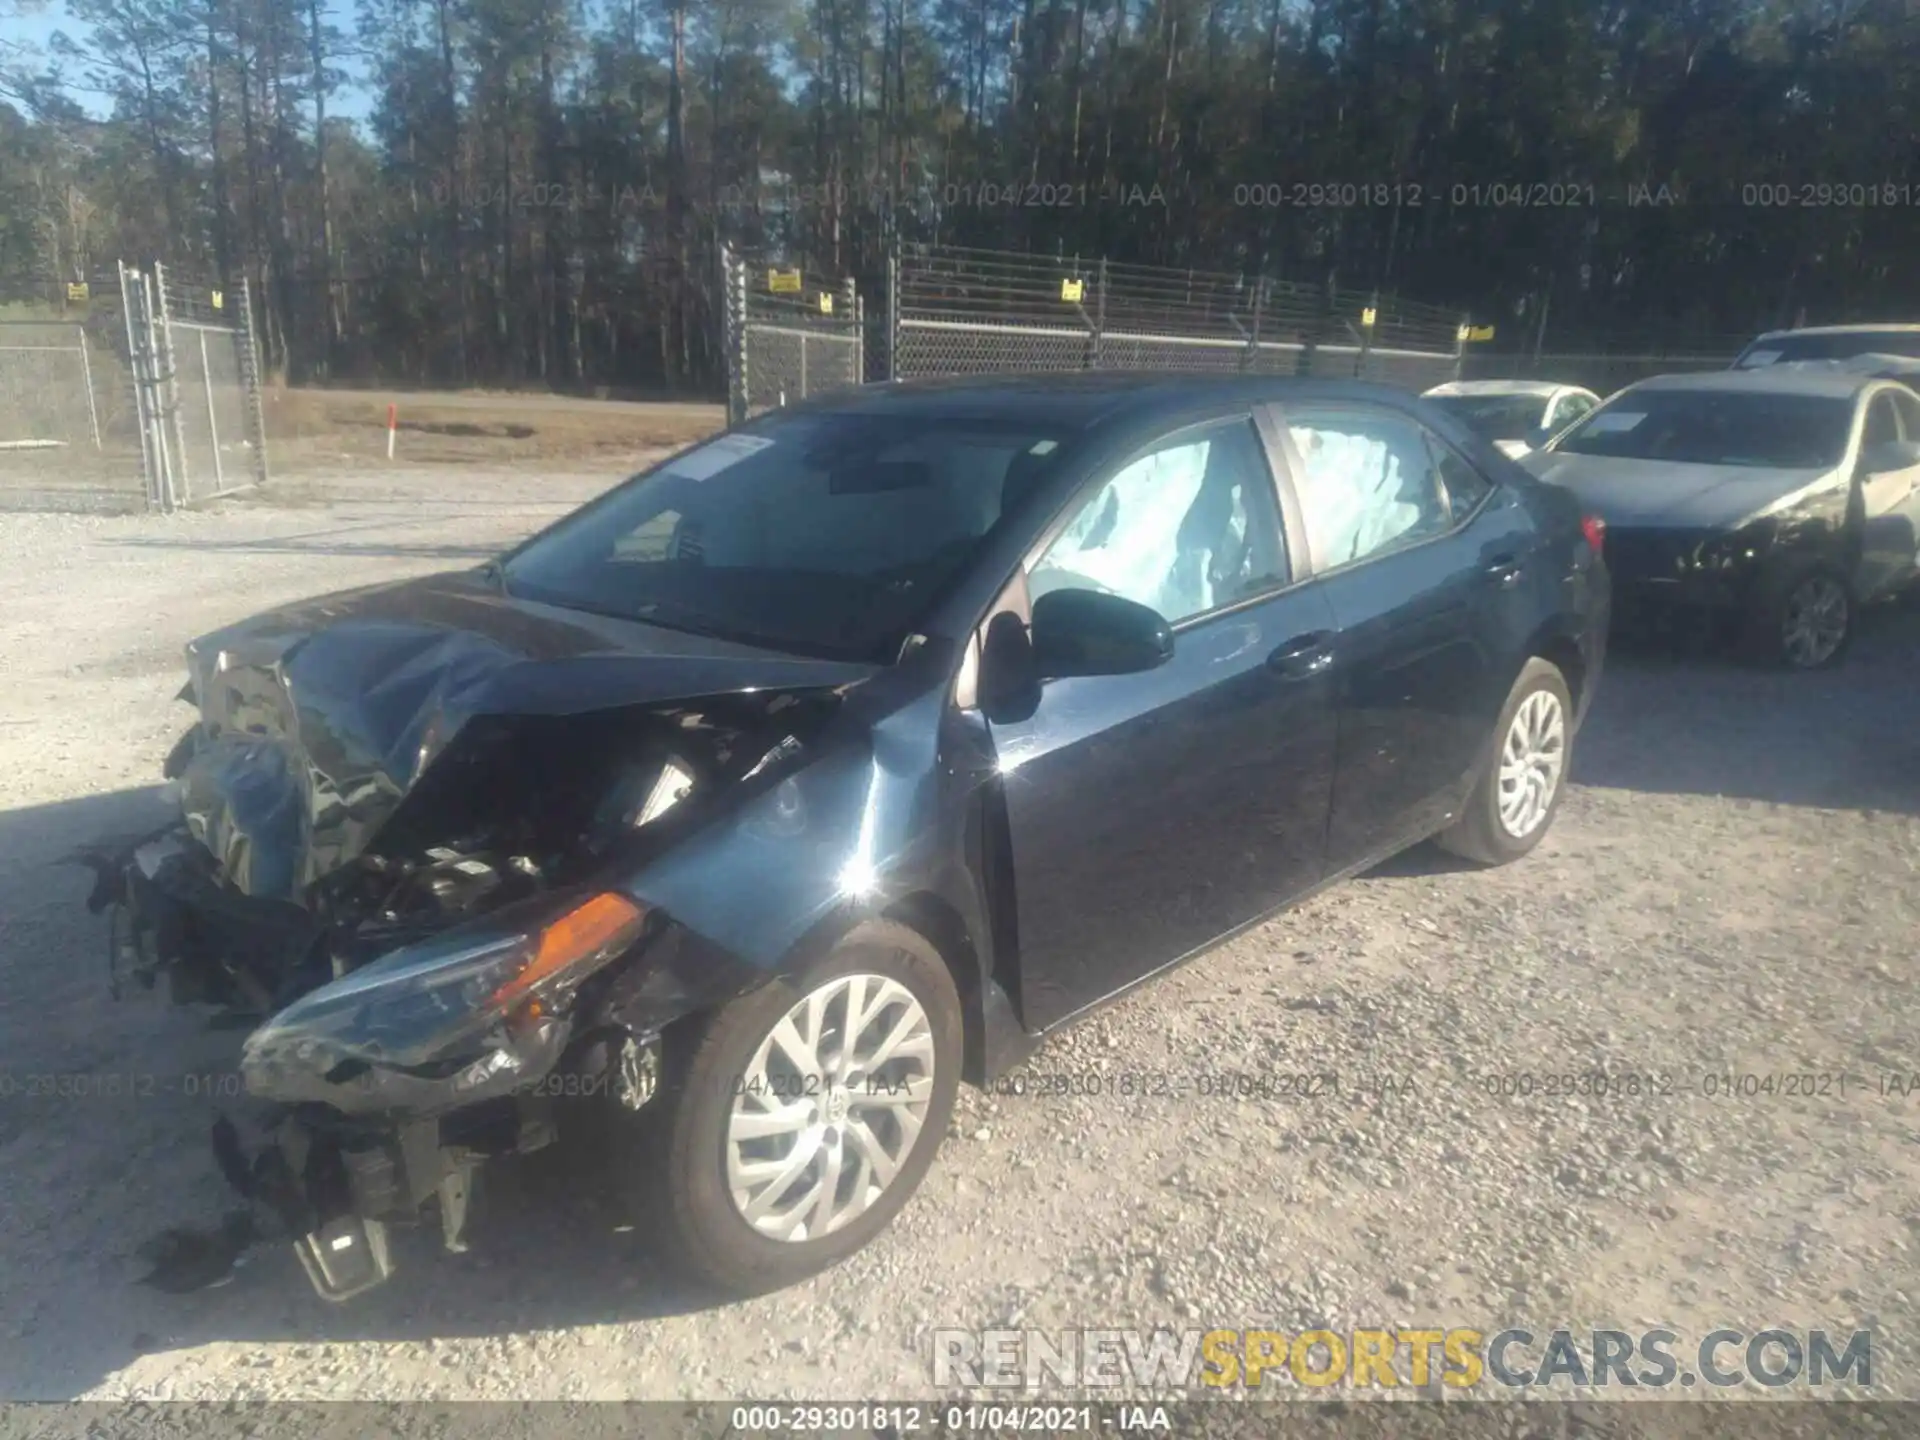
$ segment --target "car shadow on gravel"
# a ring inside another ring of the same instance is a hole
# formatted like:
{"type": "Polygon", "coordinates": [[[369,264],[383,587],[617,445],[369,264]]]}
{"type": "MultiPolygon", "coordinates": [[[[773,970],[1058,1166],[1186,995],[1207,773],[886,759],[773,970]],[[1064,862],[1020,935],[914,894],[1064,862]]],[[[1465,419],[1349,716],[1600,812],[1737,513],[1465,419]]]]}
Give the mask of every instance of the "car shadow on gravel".
{"type": "Polygon", "coordinates": [[[1904,603],[1873,607],[1864,613],[1851,651],[1833,670],[1799,673],[1753,667],[1711,650],[1620,640],[1614,647],[1575,752],[1573,778],[1576,784],[1646,793],[1710,795],[1762,803],[1920,814],[1920,608],[1904,603]]]}
{"type": "Polygon", "coordinates": [[[705,1298],[666,1279],[612,1191],[602,1157],[568,1143],[486,1168],[476,1186],[467,1253],[447,1254],[434,1221],[393,1233],[397,1273],[387,1285],[339,1307],[318,1299],[282,1238],[257,1245],[226,1284],[180,1296],[142,1286],[141,1244],[171,1227],[213,1228],[240,1203],[220,1179],[208,1140],[213,1119],[237,1094],[238,1032],[210,1028],[205,1009],[170,1006],[163,992],[130,987],[118,1003],[109,995],[105,918],[86,913],[91,874],[57,858],[90,840],[148,832],[169,817],[157,789],[141,788],[14,810],[0,817],[0,1165],[0,1398],[65,1399],[83,1393],[146,1353],[221,1342],[413,1341],[478,1337],[652,1319],[707,1307],[705,1298]]]}

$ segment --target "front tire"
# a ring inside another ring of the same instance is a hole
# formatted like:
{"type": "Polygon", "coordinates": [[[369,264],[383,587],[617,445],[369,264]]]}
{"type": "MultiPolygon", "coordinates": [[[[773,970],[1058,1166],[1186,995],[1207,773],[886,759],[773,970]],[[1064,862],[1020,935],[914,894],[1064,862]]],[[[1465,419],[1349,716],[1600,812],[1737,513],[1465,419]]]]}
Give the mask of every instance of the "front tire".
{"type": "Polygon", "coordinates": [[[674,1085],[655,1099],[658,1133],[637,1175],[665,1262],[702,1287],[741,1297],[778,1289],[829,1267],[866,1245],[886,1227],[922,1182],[952,1117],[962,1059],[961,1007],[948,967],[924,937],[897,922],[865,921],[795,980],[772,983],[718,1010],[697,1037],[674,1085]]]}
{"type": "Polygon", "coordinates": [[[1457,821],[1434,839],[1444,850],[1484,865],[1495,866],[1515,861],[1536,847],[1549,829],[1563,793],[1570,760],[1574,711],[1570,693],[1559,668],[1534,656],[1525,663],[1494,728],[1480,778],[1457,821]]]}
{"type": "Polygon", "coordinates": [[[1757,612],[1749,642],[1750,649],[1761,662],[1792,670],[1812,671],[1832,668],[1841,662],[1852,639],[1856,607],[1853,592],[1839,572],[1822,564],[1797,572],[1773,590],[1757,612]]]}

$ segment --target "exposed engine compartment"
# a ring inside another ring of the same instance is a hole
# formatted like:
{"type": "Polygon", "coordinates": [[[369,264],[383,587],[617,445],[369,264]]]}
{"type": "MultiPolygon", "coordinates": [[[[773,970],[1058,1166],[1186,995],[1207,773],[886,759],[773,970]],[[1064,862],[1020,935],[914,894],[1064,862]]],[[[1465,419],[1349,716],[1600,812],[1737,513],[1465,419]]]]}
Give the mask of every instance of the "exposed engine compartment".
{"type": "Polygon", "coordinates": [[[696,703],[557,716],[485,716],[474,719],[432,761],[362,850],[292,899],[248,893],[238,881],[257,874],[271,835],[248,830],[247,796],[235,801],[235,747],[258,748],[254,737],[229,737],[197,723],[170,755],[166,772],[182,796],[183,820],[163,833],[85,854],[98,876],[91,909],[117,909],[110,961],[117,987],[124,978],[149,987],[164,975],[175,1003],[209,1003],[240,1018],[259,1017],[398,948],[492,911],[580,881],[615,856],[638,861],[708,813],[733,786],[800,752],[802,739],[832,707],[829,696],[733,695],[696,703]],[[222,842],[223,860],[205,840],[222,842]]]}

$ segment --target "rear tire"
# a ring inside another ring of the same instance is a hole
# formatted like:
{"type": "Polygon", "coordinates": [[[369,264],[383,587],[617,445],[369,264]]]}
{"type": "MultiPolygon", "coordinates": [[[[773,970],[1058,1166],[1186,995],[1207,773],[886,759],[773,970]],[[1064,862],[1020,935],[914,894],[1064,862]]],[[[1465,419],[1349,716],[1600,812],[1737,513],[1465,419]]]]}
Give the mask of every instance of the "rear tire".
{"type": "Polygon", "coordinates": [[[1480,778],[1456,822],[1434,838],[1443,849],[1488,867],[1516,861],[1536,847],[1550,827],[1564,791],[1571,756],[1573,703],[1561,670],[1545,660],[1532,656],[1523,667],[1488,741],[1480,778]]]}
{"type": "Polygon", "coordinates": [[[698,1287],[734,1297],[767,1293],[826,1269],[866,1245],[886,1227],[922,1183],[951,1120],[962,1061],[961,1007],[948,966],[922,935],[896,922],[863,922],[796,979],[771,983],[719,1010],[702,1027],[670,1082],[641,1115],[654,1132],[633,1154],[630,1185],[653,1230],[662,1261],[698,1287]],[[848,1043],[844,1032],[856,1003],[870,1016],[848,1043]],[[788,1059],[797,1049],[820,1062],[811,1069],[788,1059]],[[902,1035],[891,1059],[879,1056],[887,1039],[902,1035]]]}

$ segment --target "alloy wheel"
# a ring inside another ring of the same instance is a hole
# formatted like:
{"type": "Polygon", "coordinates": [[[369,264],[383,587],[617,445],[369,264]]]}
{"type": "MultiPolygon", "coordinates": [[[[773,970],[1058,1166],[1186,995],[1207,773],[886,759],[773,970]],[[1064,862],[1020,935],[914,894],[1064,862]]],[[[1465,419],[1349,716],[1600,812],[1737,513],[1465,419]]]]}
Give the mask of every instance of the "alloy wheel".
{"type": "Polygon", "coordinates": [[[758,1233],[778,1241],[805,1242],[835,1232],[871,1208],[897,1177],[920,1138],[934,1091],[935,1043],[927,1013],[909,989],[885,975],[858,973],[830,978],[800,999],[766,1034],[738,1082],[726,1138],[726,1181],[737,1211],[758,1233]]]}
{"type": "Polygon", "coordinates": [[[1497,807],[1501,825],[1514,840],[1524,839],[1537,829],[1550,810],[1562,776],[1566,751],[1565,713],[1558,696],[1548,689],[1537,689],[1528,694],[1514,714],[1503,744],[1499,767],[1497,807]]]}
{"type": "Polygon", "coordinates": [[[1831,660],[1845,640],[1849,618],[1849,606],[1845,591],[1838,581],[1827,575],[1813,575],[1802,580],[1790,593],[1785,604],[1781,638],[1783,655],[1794,668],[1815,668],[1831,660]]]}

